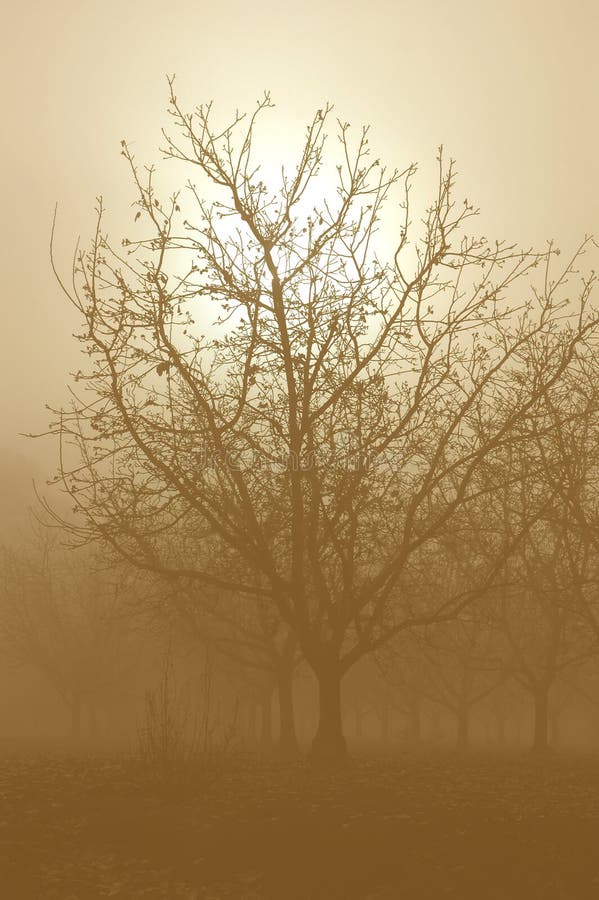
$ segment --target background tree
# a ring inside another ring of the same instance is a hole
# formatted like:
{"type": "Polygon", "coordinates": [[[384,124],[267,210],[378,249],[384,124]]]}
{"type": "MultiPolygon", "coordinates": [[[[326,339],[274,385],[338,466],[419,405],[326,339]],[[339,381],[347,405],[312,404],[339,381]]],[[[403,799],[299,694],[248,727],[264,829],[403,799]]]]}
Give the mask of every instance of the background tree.
{"type": "MultiPolygon", "coordinates": [[[[575,666],[597,652],[596,638],[585,626],[576,597],[576,584],[581,580],[578,572],[573,579],[572,556],[572,537],[570,533],[567,510],[557,501],[544,517],[538,520],[505,565],[506,582],[499,588],[496,609],[497,625],[504,637],[506,648],[505,665],[515,679],[532,697],[534,705],[534,750],[545,750],[548,745],[548,727],[550,719],[550,694],[568,668],[575,666]]],[[[535,491],[544,489],[533,483],[537,478],[527,477],[519,487],[517,495],[520,505],[526,507],[535,491]]]]}
{"type": "Polygon", "coordinates": [[[464,613],[451,622],[430,626],[420,637],[419,643],[426,674],[423,692],[429,700],[449,710],[456,719],[456,741],[459,748],[465,748],[469,745],[471,716],[475,708],[499,686],[505,678],[496,650],[496,635],[489,626],[488,619],[475,610],[464,613]]]}
{"type": "Polygon", "coordinates": [[[56,692],[69,710],[72,739],[77,742],[82,738],[83,716],[87,714],[90,739],[97,737],[98,711],[115,704],[124,682],[130,681],[135,664],[135,621],[126,603],[129,586],[121,573],[107,571],[88,553],[66,554],[50,544],[47,535],[42,535],[36,547],[4,550],[1,563],[0,604],[0,634],[5,654],[22,666],[30,666],[39,671],[56,692]]]}
{"type": "Polygon", "coordinates": [[[278,617],[275,610],[259,596],[253,598],[241,597],[231,592],[223,594],[222,589],[198,590],[197,582],[190,581],[185,592],[179,580],[174,588],[176,596],[171,600],[169,594],[162,595],[160,603],[167,603],[170,617],[174,609],[178,618],[186,625],[201,643],[209,647],[227,663],[237,670],[238,681],[246,681],[248,700],[261,708],[264,736],[263,744],[271,745],[270,731],[271,709],[275,693],[278,701],[279,723],[278,748],[283,757],[293,757],[299,752],[295,722],[293,691],[294,673],[300,660],[296,636],[278,617]]]}

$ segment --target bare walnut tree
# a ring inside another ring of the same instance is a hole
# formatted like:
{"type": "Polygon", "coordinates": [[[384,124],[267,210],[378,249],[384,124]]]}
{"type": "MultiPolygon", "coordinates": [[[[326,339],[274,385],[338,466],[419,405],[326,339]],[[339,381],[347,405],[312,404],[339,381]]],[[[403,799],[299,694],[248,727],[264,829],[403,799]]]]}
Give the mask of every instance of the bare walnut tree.
{"type": "Polygon", "coordinates": [[[142,236],[113,245],[104,230],[102,202],[90,249],[76,252],[68,295],[82,318],[81,349],[90,360],[75,376],[71,405],[57,412],[53,430],[61,436],[61,480],[77,511],[73,526],[82,541],[99,540],[135,565],[271,608],[285,633],[294,634],[319,683],[320,715],[314,754],[329,757],[344,753],[339,691],[343,675],[355,662],[410,624],[428,624],[449,613],[448,601],[415,609],[401,592],[401,575],[414,553],[450,527],[453,517],[477,494],[476,475],[481,464],[510,441],[514,428],[560,379],[598,321],[588,305],[593,281],[583,282],[564,310],[576,259],[552,276],[554,250],[530,252],[467,234],[476,209],[454,199],[454,166],[439,156],[436,194],[418,229],[411,222],[410,191],[416,168],[390,172],[371,156],[367,128],[354,135],[348,124],[337,121],[334,147],[325,143],[332,109],[319,110],[309,125],[294,170],[282,169],[275,190],[254,157],[258,126],[272,104],[266,95],[250,116],[238,114],[227,127],[216,126],[209,104],[188,115],[180,105],[170,80],[171,132],[165,134],[165,155],[190,171],[188,189],[163,201],[156,190],[154,171],[139,168],[126,142],[122,146],[137,193],[135,219],[142,236]],[[528,359],[535,356],[534,378],[526,376],[528,359]]]}

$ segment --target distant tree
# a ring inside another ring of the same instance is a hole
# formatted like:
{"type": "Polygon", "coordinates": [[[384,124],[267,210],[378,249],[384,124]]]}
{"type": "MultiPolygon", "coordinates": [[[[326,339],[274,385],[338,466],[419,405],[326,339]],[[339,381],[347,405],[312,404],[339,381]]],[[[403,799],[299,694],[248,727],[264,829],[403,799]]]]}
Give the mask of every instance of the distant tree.
{"type": "Polygon", "coordinates": [[[466,748],[470,740],[470,724],[473,711],[486,698],[506,679],[502,664],[497,652],[497,638],[486,617],[475,610],[459,616],[453,621],[425,629],[420,636],[419,647],[425,670],[423,693],[431,701],[450,711],[456,720],[456,741],[459,748],[466,748]]]}
{"type": "MultiPolygon", "coordinates": [[[[222,589],[198,589],[198,582],[189,581],[184,589],[179,579],[176,584],[158,593],[158,601],[161,606],[167,605],[166,613],[172,616],[173,610],[185,628],[203,644],[222,657],[229,670],[237,670],[239,680],[245,679],[247,689],[245,693],[252,704],[256,703],[262,708],[262,721],[270,720],[273,696],[276,691],[279,710],[279,750],[284,757],[294,757],[299,751],[295,724],[293,694],[294,672],[301,658],[295,634],[282,622],[271,605],[258,598],[252,603],[232,592],[223,596],[222,589]]],[[[262,743],[269,744],[270,740],[265,739],[262,743]]]]}
{"type": "Polygon", "coordinates": [[[482,708],[487,717],[489,725],[488,732],[492,737],[493,742],[500,748],[504,748],[510,744],[514,743],[519,735],[520,721],[523,711],[523,703],[526,699],[524,693],[514,680],[508,677],[500,682],[497,688],[489,693],[482,703],[482,708]]]}
{"type": "Polygon", "coordinates": [[[366,657],[350,670],[344,681],[344,706],[351,709],[353,716],[355,736],[358,740],[364,737],[364,721],[368,719],[377,721],[380,740],[383,745],[388,745],[392,736],[392,725],[393,715],[398,707],[395,696],[396,692],[393,687],[383,675],[374,654],[366,657]]]}
{"type": "Polygon", "coordinates": [[[586,353],[578,355],[575,366],[568,372],[566,378],[545,395],[541,414],[536,418],[534,431],[535,449],[539,459],[539,477],[548,492],[552,492],[560,500],[556,515],[560,528],[563,560],[568,572],[570,602],[594,633],[599,643],[599,351],[597,345],[592,345],[586,353]]]}
{"type": "Polygon", "coordinates": [[[455,167],[438,156],[438,186],[419,233],[413,229],[410,193],[415,167],[390,172],[371,156],[367,128],[354,132],[341,121],[330,158],[323,152],[330,107],[318,111],[310,123],[293,172],[283,170],[275,189],[255,160],[256,123],[272,104],[268,94],[248,117],[238,113],[229,125],[216,125],[210,105],[184,112],[170,81],[170,113],[175,133],[164,135],[166,156],[188,168],[188,194],[160,198],[153,169],[140,170],[126,142],[122,148],[136,188],[135,236],[113,245],[104,230],[104,207],[100,200],[95,235],[88,250],[76,251],[70,288],[62,283],[81,320],[82,369],[75,376],[71,406],[57,411],[52,429],[62,442],[60,478],[76,509],[73,527],[82,541],[98,540],[132,564],[268,603],[295,637],[319,684],[320,719],[313,749],[316,756],[334,757],[344,753],[340,694],[342,677],[352,665],[411,624],[425,624],[452,614],[452,602],[413,609],[401,602],[401,576],[415,551],[436,540],[474,495],[477,470],[510,439],[515,426],[565,374],[576,351],[597,325],[588,304],[594,280],[583,282],[567,316],[561,304],[566,283],[575,270],[576,258],[553,276],[554,247],[535,253],[467,234],[476,209],[454,199],[455,167]],[[240,579],[220,563],[231,552],[241,559],[246,574],[240,579]],[[399,190],[399,206],[384,219],[386,202],[399,190]],[[526,377],[532,357],[542,362],[534,379],[526,377]]]}
{"type": "Polygon", "coordinates": [[[16,452],[0,448],[0,545],[8,547],[16,547],[23,543],[30,534],[31,527],[29,508],[34,499],[31,488],[32,478],[38,478],[40,474],[38,466],[29,459],[16,452]]]}
{"type": "Polygon", "coordinates": [[[19,664],[37,669],[63,701],[71,715],[71,737],[78,742],[82,736],[83,716],[87,713],[90,736],[95,737],[98,711],[115,700],[135,664],[136,655],[132,650],[133,624],[126,611],[122,575],[101,570],[88,552],[66,555],[43,540],[37,547],[3,550],[0,562],[0,643],[5,654],[19,664]]]}
{"type": "Polygon", "coordinates": [[[544,478],[544,469],[537,456],[535,462],[530,463],[534,446],[529,443],[510,455],[512,464],[526,473],[516,490],[504,492],[504,523],[515,516],[519,519],[528,517],[529,504],[538,502],[539,494],[548,493],[553,499],[505,563],[503,584],[498,588],[495,608],[496,624],[505,641],[505,667],[532,698],[534,706],[534,727],[533,746],[535,750],[545,750],[548,745],[551,708],[551,693],[567,671],[598,652],[597,641],[579,604],[577,586],[584,576],[578,565],[585,557],[579,556],[580,542],[571,529],[571,517],[561,497],[544,478]]]}
{"type": "Polygon", "coordinates": [[[378,668],[391,693],[390,701],[391,707],[397,710],[403,722],[402,732],[404,741],[415,746],[420,743],[422,736],[423,715],[426,698],[426,678],[425,665],[419,646],[418,637],[414,630],[406,630],[393,640],[388,642],[376,652],[375,657],[378,668]]]}

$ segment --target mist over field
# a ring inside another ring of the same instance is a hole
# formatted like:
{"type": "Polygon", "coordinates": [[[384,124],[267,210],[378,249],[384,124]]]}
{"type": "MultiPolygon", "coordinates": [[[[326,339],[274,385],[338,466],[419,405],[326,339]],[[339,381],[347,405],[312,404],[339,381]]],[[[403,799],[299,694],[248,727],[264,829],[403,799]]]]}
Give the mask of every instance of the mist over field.
{"type": "Polygon", "coordinates": [[[440,896],[494,900],[589,900],[598,894],[599,866],[595,849],[599,810],[599,322],[596,158],[597,12],[592,4],[394,2],[244,5],[61,3],[23,6],[7,15],[3,87],[4,141],[1,174],[3,263],[0,440],[0,894],[12,900],[226,900],[431,900],[440,896]]]}

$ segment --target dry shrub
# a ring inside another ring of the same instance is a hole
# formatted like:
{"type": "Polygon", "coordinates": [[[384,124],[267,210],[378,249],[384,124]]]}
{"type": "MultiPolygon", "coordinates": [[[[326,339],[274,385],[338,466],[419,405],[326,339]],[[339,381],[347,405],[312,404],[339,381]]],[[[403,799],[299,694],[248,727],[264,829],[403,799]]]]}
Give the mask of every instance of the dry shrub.
{"type": "Polygon", "coordinates": [[[212,675],[209,660],[205,663],[200,701],[192,705],[189,686],[178,684],[172,654],[168,652],[164,659],[158,685],[146,692],[143,715],[137,736],[137,757],[141,762],[144,772],[154,780],[170,782],[192,781],[208,774],[212,774],[233,754],[238,742],[238,705],[227,723],[221,721],[220,715],[212,710],[212,675]]]}

